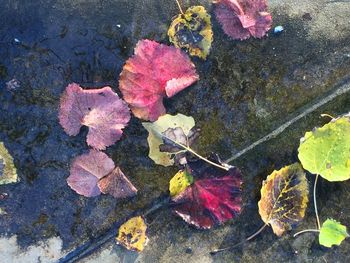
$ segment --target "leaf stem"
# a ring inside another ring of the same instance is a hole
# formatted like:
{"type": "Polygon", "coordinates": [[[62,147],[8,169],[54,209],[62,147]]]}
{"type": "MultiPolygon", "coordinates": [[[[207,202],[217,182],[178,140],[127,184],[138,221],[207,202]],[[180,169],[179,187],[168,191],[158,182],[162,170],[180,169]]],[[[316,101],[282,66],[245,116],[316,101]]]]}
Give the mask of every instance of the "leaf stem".
{"type": "Polygon", "coordinates": [[[226,167],[222,165],[216,163],[209,160],[197,153],[189,147],[178,142],[168,137],[161,133],[156,130],[154,130],[161,138],[163,137],[169,140],[175,144],[179,146],[185,150],[189,152],[206,162],[221,169],[228,171],[230,170],[230,167],[228,166],[226,167]]]}
{"type": "Polygon", "coordinates": [[[300,231],[294,234],[293,237],[295,237],[303,233],[310,232],[320,232],[320,230],[318,229],[307,229],[300,231]]]}
{"type": "Polygon", "coordinates": [[[189,152],[206,162],[212,165],[225,170],[228,171],[230,168],[220,165],[207,159],[194,151],[190,148],[181,144],[178,144],[182,147],[189,152]]]}
{"type": "Polygon", "coordinates": [[[318,213],[316,198],[316,187],[319,175],[320,174],[317,174],[315,180],[313,190],[313,197],[314,205],[315,213],[317,222],[317,226],[319,230],[321,227],[319,218],[318,213]]]}
{"type": "Polygon", "coordinates": [[[266,228],[267,224],[264,224],[260,229],[253,234],[249,236],[249,237],[242,241],[232,246],[227,247],[214,250],[209,253],[213,255],[214,255],[214,254],[237,247],[252,239],[262,232],[265,228],[266,228]]]}
{"type": "Polygon", "coordinates": [[[334,117],[329,114],[321,114],[321,117],[328,117],[332,119],[336,119],[334,117]]]}
{"type": "Polygon", "coordinates": [[[175,0],[182,15],[183,14],[184,16],[184,13],[180,4],[178,0],[175,0]]]}

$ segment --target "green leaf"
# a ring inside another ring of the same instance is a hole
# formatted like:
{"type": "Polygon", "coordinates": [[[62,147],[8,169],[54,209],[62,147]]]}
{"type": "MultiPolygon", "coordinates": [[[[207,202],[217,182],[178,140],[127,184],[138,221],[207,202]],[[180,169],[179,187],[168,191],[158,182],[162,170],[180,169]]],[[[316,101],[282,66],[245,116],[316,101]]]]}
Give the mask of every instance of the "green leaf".
{"type": "Polygon", "coordinates": [[[0,185],[5,184],[13,183],[17,182],[18,178],[16,169],[14,165],[12,156],[9,153],[2,142],[0,142],[0,185]]]}
{"type": "Polygon", "coordinates": [[[314,174],[318,174],[329,181],[343,181],[350,178],[350,120],[349,115],[347,115],[333,120],[329,123],[320,128],[317,128],[310,132],[306,132],[304,137],[302,139],[298,150],[299,154],[298,156],[304,168],[305,169],[314,174]]]}
{"type": "Polygon", "coordinates": [[[193,177],[185,170],[181,170],[170,180],[169,187],[170,195],[173,197],[179,194],[184,191],[187,187],[193,183],[193,177]]]}
{"type": "Polygon", "coordinates": [[[186,152],[186,150],[180,150],[177,152],[165,152],[160,151],[160,146],[164,144],[163,137],[163,133],[172,129],[181,128],[182,132],[185,136],[189,136],[191,129],[195,126],[195,122],[193,118],[181,114],[173,115],[166,114],[162,116],[156,121],[152,123],[146,122],[142,123],[144,127],[149,133],[147,140],[149,145],[149,157],[157,164],[165,166],[170,166],[174,164],[174,155],[178,154],[181,152],[186,152]]]}
{"type": "Polygon", "coordinates": [[[207,12],[203,6],[193,6],[188,8],[184,14],[179,14],[172,22],[170,26],[168,31],[168,35],[170,40],[175,46],[179,48],[183,48],[187,50],[191,56],[197,56],[205,60],[209,53],[213,39],[213,35],[211,23],[210,16],[207,12]]]}
{"type": "Polygon", "coordinates": [[[347,232],[346,226],[343,225],[336,221],[332,219],[327,219],[323,224],[320,230],[319,239],[319,243],[324,246],[326,247],[330,247],[333,245],[340,245],[343,240],[350,235],[347,232]]]}

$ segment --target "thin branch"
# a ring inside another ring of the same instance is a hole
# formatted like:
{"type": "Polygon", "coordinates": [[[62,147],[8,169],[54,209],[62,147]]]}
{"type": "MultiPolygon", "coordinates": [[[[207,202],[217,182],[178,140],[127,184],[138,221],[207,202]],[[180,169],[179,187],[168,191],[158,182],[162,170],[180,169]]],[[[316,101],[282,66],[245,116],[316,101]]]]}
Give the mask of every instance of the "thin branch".
{"type": "Polygon", "coordinates": [[[305,229],[307,230],[303,230],[298,232],[293,235],[293,237],[295,237],[303,233],[310,232],[320,232],[320,230],[316,229],[305,229]]]}
{"type": "Polygon", "coordinates": [[[282,133],[286,129],[290,126],[322,106],[333,100],[341,95],[345,94],[350,91],[350,83],[349,78],[344,79],[338,86],[340,86],[334,92],[327,96],[317,101],[298,115],[280,126],[279,127],[260,139],[238,152],[231,157],[226,160],[225,159],[225,163],[229,163],[233,161],[259,145],[271,139],[276,137],[282,133]]]}
{"type": "Polygon", "coordinates": [[[332,119],[334,119],[336,118],[329,114],[321,114],[321,117],[328,117],[332,119]]]}
{"type": "Polygon", "coordinates": [[[319,218],[318,213],[316,198],[316,187],[319,175],[320,174],[317,174],[315,180],[313,190],[313,197],[315,212],[317,223],[318,229],[322,228],[321,227],[319,218]]]}
{"type": "Polygon", "coordinates": [[[214,255],[214,254],[225,251],[226,250],[232,249],[241,245],[257,236],[259,234],[266,228],[267,224],[264,224],[260,229],[250,236],[244,240],[232,246],[227,247],[219,249],[214,250],[209,253],[213,255],[214,255]]]}
{"type": "Polygon", "coordinates": [[[178,0],[175,0],[182,15],[183,13],[184,15],[184,13],[180,4],[178,0]]]}

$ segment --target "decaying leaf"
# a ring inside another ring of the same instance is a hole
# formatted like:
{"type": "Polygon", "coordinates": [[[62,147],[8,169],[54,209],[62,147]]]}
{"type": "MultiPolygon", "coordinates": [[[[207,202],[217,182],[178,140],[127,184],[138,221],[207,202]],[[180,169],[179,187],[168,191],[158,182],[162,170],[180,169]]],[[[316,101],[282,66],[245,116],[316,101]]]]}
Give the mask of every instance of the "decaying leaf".
{"type": "Polygon", "coordinates": [[[208,229],[217,224],[221,224],[237,216],[241,210],[241,187],[242,179],[241,173],[238,168],[232,167],[227,171],[211,166],[207,167],[204,161],[200,160],[193,164],[189,163],[187,167],[188,169],[188,173],[195,178],[195,182],[189,186],[179,194],[172,198],[176,205],[174,208],[175,213],[182,217],[184,221],[197,227],[198,228],[208,229]]]}
{"type": "Polygon", "coordinates": [[[146,122],[142,123],[145,128],[149,133],[147,140],[149,145],[149,157],[156,163],[165,166],[169,166],[174,164],[174,157],[182,153],[186,152],[184,149],[175,144],[173,144],[171,140],[174,140],[179,143],[188,146],[192,143],[196,136],[192,129],[195,125],[195,122],[193,118],[181,114],[173,115],[166,114],[162,116],[156,121],[152,123],[146,122]],[[166,137],[170,139],[162,140],[166,137]]]}
{"type": "Polygon", "coordinates": [[[70,171],[70,175],[67,179],[67,182],[70,187],[79,194],[87,197],[91,197],[95,196],[100,195],[101,192],[98,186],[99,179],[105,176],[111,172],[115,166],[113,160],[108,157],[105,153],[94,150],[90,150],[89,154],[84,154],[75,158],[71,166],[70,171]]]}
{"type": "Polygon", "coordinates": [[[116,239],[117,243],[124,246],[126,249],[140,252],[143,251],[143,250],[147,243],[148,239],[146,235],[146,232],[147,226],[144,220],[141,216],[137,216],[130,219],[120,226],[117,238],[116,239]]]}
{"type": "Polygon", "coordinates": [[[190,55],[199,57],[205,59],[209,53],[213,39],[213,34],[211,25],[210,16],[207,12],[203,6],[193,6],[188,8],[184,14],[179,14],[172,22],[170,26],[168,31],[168,35],[170,40],[176,47],[180,48],[184,48],[188,51],[190,55]]]}
{"type": "Polygon", "coordinates": [[[4,184],[15,183],[18,181],[17,171],[14,165],[12,156],[10,155],[8,151],[5,147],[3,143],[4,142],[0,142],[0,185],[4,184]]]}
{"type": "Polygon", "coordinates": [[[115,143],[122,136],[122,129],[126,126],[130,119],[130,112],[127,105],[110,87],[106,87],[98,89],[92,89],[86,90],[81,88],[78,84],[73,83],[68,85],[61,98],[59,116],[59,120],[66,133],[72,136],[78,134],[82,125],[89,126],[89,131],[87,137],[87,144],[96,149],[103,150],[107,147],[115,143]]]}
{"type": "Polygon", "coordinates": [[[318,174],[329,181],[343,181],[350,178],[350,116],[348,115],[333,120],[329,123],[320,128],[317,128],[310,132],[306,132],[300,143],[298,156],[304,168],[305,169],[314,174],[318,174]]]}
{"type": "Polygon", "coordinates": [[[322,225],[321,229],[320,227],[319,242],[320,244],[326,247],[332,247],[332,245],[336,245],[339,246],[344,239],[348,237],[349,237],[346,226],[343,225],[336,221],[332,219],[327,219],[322,225]]]}
{"type": "Polygon", "coordinates": [[[169,98],[197,81],[199,77],[196,72],[194,65],[186,54],[179,49],[149,40],[140,40],[136,46],[134,56],[128,59],[120,75],[119,84],[120,89],[126,102],[128,102],[134,115],[139,118],[146,120],[154,121],[166,112],[162,101],[165,96],[169,98]]]}
{"type": "Polygon", "coordinates": [[[136,195],[137,191],[135,187],[124,174],[119,167],[116,167],[113,171],[99,180],[98,185],[99,188],[102,193],[106,194],[110,194],[116,198],[126,198],[131,197],[136,195]]]}
{"type": "Polygon", "coordinates": [[[169,188],[170,196],[174,197],[184,191],[187,187],[193,183],[193,179],[192,175],[189,174],[187,170],[181,170],[170,180],[169,184],[169,188]]]}
{"type": "Polygon", "coordinates": [[[262,38],[271,27],[272,23],[272,19],[271,15],[267,11],[267,0],[215,0],[216,6],[215,10],[216,16],[222,27],[225,33],[233,39],[238,39],[243,40],[248,38],[252,36],[256,38],[262,38]]]}
{"type": "Polygon", "coordinates": [[[281,236],[286,230],[290,230],[295,225],[299,223],[304,217],[308,201],[308,183],[304,171],[299,163],[295,163],[272,173],[267,178],[263,183],[261,190],[261,198],[258,204],[260,216],[264,222],[272,227],[273,231],[277,236],[281,236]]]}

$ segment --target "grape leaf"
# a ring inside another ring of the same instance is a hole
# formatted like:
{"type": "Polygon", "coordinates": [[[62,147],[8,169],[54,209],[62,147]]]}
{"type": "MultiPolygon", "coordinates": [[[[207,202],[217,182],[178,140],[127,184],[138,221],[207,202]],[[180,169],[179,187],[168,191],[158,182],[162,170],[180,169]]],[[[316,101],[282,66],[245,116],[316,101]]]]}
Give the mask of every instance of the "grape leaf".
{"type": "Polygon", "coordinates": [[[193,6],[188,8],[184,14],[179,14],[172,22],[170,26],[168,31],[168,35],[170,40],[175,46],[179,48],[183,48],[187,50],[191,56],[197,56],[205,60],[209,53],[213,39],[213,34],[211,25],[210,16],[207,12],[203,6],[193,6]]]}
{"type": "Polygon", "coordinates": [[[129,58],[124,66],[119,78],[119,87],[126,102],[128,102],[134,115],[139,118],[146,120],[155,121],[160,116],[167,113],[162,102],[165,96],[170,98],[182,90],[188,87],[199,79],[194,65],[186,54],[179,49],[165,45],[149,40],[140,40],[136,46],[133,57],[129,58]]]}
{"type": "Polygon", "coordinates": [[[89,127],[89,131],[87,137],[87,144],[96,149],[102,150],[118,141],[122,134],[122,129],[126,126],[130,119],[130,112],[128,107],[124,101],[109,87],[105,87],[100,89],[83,90],[78,84],[73,83],[68,85],[65,91],[61,97],[59,115],[59,121],[67,134],[73,136],[78,134],[82,125],[89,127]]]}
{"type": "Polygon", "coordinates": [[[314,174],[318,174],[329,181],[343,181],[350,178],[350,116],[348,115],[333,120],[329,123],[320,128],[317,128],[310,132],[306,132],[300,143],[298,156],[304,168],[305,169],[314,174]]]}
{"type": "Polygon", "coordinates": [[[143,251],[143,250],[147,243],[148,239],[146,235],[147,226],[144,220],[141,216],[135,216],[137,217],[133,217],[120,226],[118,233],[118,235],[116,239],[117,243],[125,247],[126,249],[140,252],[143,251]]]}
{"type": "Polygon", "coordinates": [[[188,140],[188,136],[193,135],[191,129],[195,126],[195,122],[193,118],[181,114],[173,115],[166,114],[162,116],[156,121],[152,123],[146,122],[142,123],[144,127],[149,133],[147,140],[149,145],[149,157],[157,164],[165,166],[169,166],[174,164],[174,157],[179,154],[186,152],[183,148],[177,148],[180,146],[170,143],[172,139],[181,144],[187,143],[183,145],[189,146],[189,143],[193,142],[193,140],[188,140]],[[165,135],[169,136],[170,142],[166,140],[168,139],[163,140],[165,135]],[[181,130],[177,129],[181,127],[181,130]],[[170,152],[166,152],[167,149],[170,152]]]}
{"type": "Polygon", "coordinates": [[[350,236],[347,232],[346,226],[343,225],[336,221],[332,219],[327,219],[322,225],[321,229],[320,227],[319,242],[320,244],[326,247],[332,247],[332,245],[337,245],[339,246],[344,239],[350,236]]]}
{"type": "Polygon", "coordinates": [[[261,190],[261,198],[258,204],[260,216],[264,222],[272,227],[273,231],[277,236],[281,236],[285,231],[291,229],[303,219],[308,201],[308,183],[304,171],[299,163],[295,163],[272,173],[267,178],[263,183],[261,190]]]}
{"type": "Polygon", "coordinates": [[[192,175],[189,174],[187,170],[181,170],[170,180],[169,187],[170,196],[172,196],[172,197],[177,195],[184,191],[187,187],[193,183],[193,179],[192,175]]]}
{"type": "Polygon", "coordinates": [[[3,143],[4,142],[0,142],[0,185],[4,184],[15,183],[18,181],[17,171],[14,165],[12,156],[10,155],[8,151],[5,147],[3,143]]]}
{"type": "Polygon", "coordinates": [[[107,194],[111,194],[113,197],[118,198],[126,198],[135,196],[137,192],[137,190],[135,187],[124,174],[119,167],[116,167],[113,171],[99,180],[98,185],[99,188],[102,193],[107,194]]]}
{"type": "MultiPolygon", "coordinates": [[[[232,167],[227,171],[211,166],[207,167],[204,161],[200,160],[193,163],[189,163],[187,167],[189,174],[196,178],[195,182],[189,186],[183,191],[172,199],[175,204],[174,210],[184,221],[197,227],[198,228],[208,229],[217,224],[221,224],[237,216],[241,210],[241,184],[242,182],[241,173],[238,168],[232,167]]],[[[219,163],[217,159],[215,161],[219,163]]]]}
{"type": "Polygon", "coordinates": [[[99,179],[105,176],[111,172],[114,168],[114,164],[113,160],[108,157],[105,153],[94,150],[90,150],[90,152],[86,154],[81,155],[75,158],[72,163],[70,170],[70,175],[67,179],[67,182],[70,187],[79,194],[87,197],[91,197],[96,196],[101,194],[101,192],[97,184],[98,184],[99,179]]]}
{"type": "Polygon", "coordinates": [[[222,27],[225,33],[233,39],[238,39],[243,40],[248,38],[252,36],[256,38],[262,38],[271,27],[272,23],[272,19],[271,15],[267,11],[267,0],[215,0],[216,6],[215,10],[216,16],[222,27]]]}

